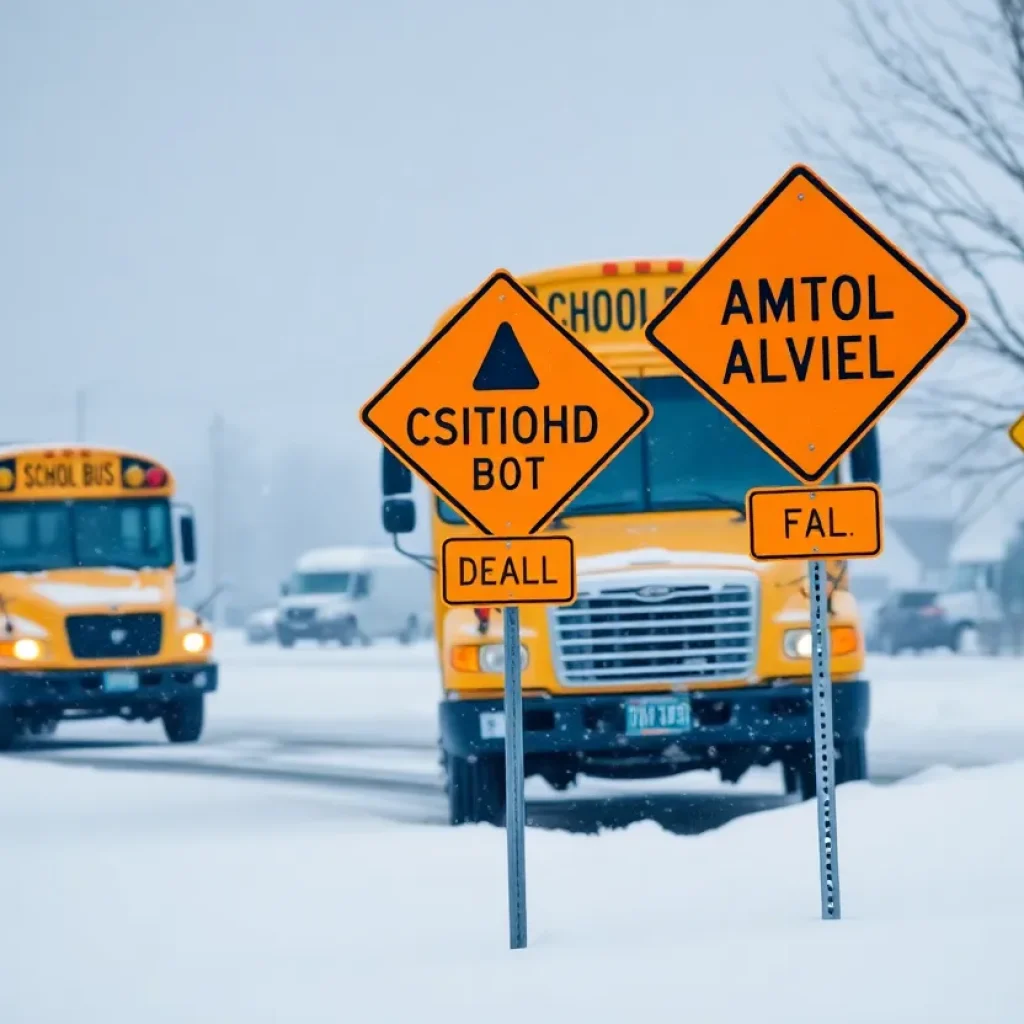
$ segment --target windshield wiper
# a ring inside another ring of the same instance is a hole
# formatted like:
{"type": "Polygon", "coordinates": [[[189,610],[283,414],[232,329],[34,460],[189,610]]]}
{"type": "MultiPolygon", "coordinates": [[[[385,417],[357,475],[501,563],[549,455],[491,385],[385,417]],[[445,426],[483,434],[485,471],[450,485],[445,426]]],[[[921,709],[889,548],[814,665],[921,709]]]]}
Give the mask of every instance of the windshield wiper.
{"type": "Polygon", "coordinates": [[[704,499],[715,507],[736,512],[740,518],[736,521],[745,521],[746,517],[746,507],[744,502],[740,502],[709,491],[694,491],[693,494],[698,497],[704,499]]]}

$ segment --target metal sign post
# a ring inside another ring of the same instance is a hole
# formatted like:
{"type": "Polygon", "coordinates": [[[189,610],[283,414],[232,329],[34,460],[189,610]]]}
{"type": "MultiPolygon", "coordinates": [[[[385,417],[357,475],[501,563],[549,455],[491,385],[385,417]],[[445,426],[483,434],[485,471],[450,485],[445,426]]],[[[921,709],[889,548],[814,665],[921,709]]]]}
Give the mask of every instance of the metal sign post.
{"type": "Polygon", "coordinates": [[[651,404],[580,342],[506,271],[497,270],[359,412],[361,421],[403,462],[483,535],[446,539],[439,562],[442,602],[447,606],[504,607],[506,811],[511,949],[526,947],[524,748],[520,606],[571,604],[577,595],[574,545],[569,537],[539,534],[573,498],[653,418],[651,404]]]}
{"type": "Polygon", "coordinates": [[[839,920],[841,915],[839,861],[835,793],[835,763],[832,690],[829,640],[827,578],[824,560],[816,559],[809,562],[812,651],[812,707],[818,824],[821,912],[823,920],[839,920]]]}
{"type": "Polygon", "coordinates": [[[504,696],[505,718],[505,749],[506,817],[510,949],[526,948],[527,943],[527,926],[525,860],[525,818],[523,713],[519,608],[510,605],[503,610],[503,630],[505,681],[504,696]]]}

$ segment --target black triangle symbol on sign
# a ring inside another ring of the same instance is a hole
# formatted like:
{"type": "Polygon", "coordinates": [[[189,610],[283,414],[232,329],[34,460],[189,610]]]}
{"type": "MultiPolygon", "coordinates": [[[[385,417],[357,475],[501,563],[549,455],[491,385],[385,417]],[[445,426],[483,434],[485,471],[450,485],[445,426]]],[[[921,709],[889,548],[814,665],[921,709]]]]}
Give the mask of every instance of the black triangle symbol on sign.
{"type": "Polygon", "coordinates": [[[507,390],[532,390],[539,387],[539,381],[523,350],[521,345],[509,323],[503,321],[499,326],[473,382],[473,389],[480,391],[507,390]]]}

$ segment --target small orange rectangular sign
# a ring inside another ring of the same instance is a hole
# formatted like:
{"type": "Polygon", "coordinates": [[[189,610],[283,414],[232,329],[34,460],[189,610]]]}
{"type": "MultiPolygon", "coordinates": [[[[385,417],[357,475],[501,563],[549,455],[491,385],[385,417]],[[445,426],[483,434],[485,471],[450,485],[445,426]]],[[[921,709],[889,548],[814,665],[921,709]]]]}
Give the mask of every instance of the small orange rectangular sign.
{"type": "Polygon", "coordinates": [[[576,596],[575,558],[572,540],[565,536],[538,536],[509,538],[479,537],[451,537],[443,543],[441,563],[442,599],[446,605],[467,605],[491,607],[537,603],[554,605],[572,603],[576,596]]]}
{"type": "Polygon", "coordinates": [[[882,512],[880,490],[872,484],[755,489],[748,492],[746,501],[751,556],[758,560],[848,558],[868,558],[878,556],[882,549],[882,512]]]}

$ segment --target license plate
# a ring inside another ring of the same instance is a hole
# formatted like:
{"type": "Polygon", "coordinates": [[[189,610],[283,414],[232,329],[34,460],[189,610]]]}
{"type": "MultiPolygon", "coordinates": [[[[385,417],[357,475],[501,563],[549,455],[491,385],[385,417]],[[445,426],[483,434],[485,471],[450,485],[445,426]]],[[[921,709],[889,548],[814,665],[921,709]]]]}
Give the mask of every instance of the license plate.
{"type": "Polygon", "coordinates": [[[486,739],[497,739],[505,737],[505,716],[504,712],[482,712],[479,716],[481,738],[486,739]]]}
{"type": "Polygon", "coordinates": [[[108,671],[103,674],[103,688],[105,692],[119,693],[136,691],[139,687],[139,676],[137,672],[131,671],[108,671]]]}
{"type": "Polygon", "coordinates": [[[692,725],[691,704],[688,696],[675,696],[664,698],[648,698],[629,700],[626,704],[626,734],[642,736],[677,734],[690,731],[692,725]]]}

